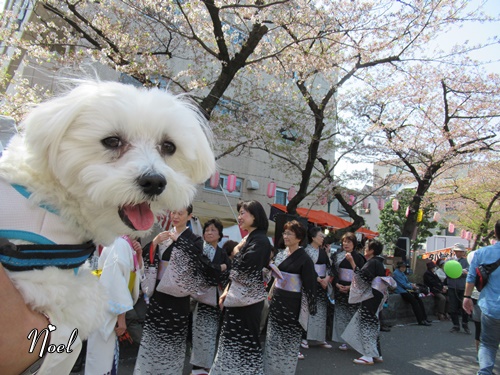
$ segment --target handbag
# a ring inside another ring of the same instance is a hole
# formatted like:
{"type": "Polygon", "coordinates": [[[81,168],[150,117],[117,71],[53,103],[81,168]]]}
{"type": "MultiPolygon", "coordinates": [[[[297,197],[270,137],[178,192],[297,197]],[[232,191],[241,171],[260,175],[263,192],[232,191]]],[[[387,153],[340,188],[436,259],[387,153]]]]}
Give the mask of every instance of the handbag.
{"type": "Polygon", "coordinates": [[[495,262],[490,264],[482,264],[477,267],[476,268],[476,273],[475,286],[478,291],[481,291],[486,285],[488,281],[489,277],[489,275],[497,269],[500,265],[500,259],[495,262]]]}

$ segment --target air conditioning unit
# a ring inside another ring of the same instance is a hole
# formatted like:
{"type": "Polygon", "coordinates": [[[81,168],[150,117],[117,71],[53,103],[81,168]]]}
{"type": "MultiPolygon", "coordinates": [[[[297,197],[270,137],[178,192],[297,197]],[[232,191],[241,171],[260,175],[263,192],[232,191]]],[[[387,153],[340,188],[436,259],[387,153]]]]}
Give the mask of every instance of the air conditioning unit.
{"type": "Polygon", "coordinates": [[[257,181],[248,179],[246,182],[246,188],[249,190],[258,190],[259,188],[259,183],[257,181]]]}

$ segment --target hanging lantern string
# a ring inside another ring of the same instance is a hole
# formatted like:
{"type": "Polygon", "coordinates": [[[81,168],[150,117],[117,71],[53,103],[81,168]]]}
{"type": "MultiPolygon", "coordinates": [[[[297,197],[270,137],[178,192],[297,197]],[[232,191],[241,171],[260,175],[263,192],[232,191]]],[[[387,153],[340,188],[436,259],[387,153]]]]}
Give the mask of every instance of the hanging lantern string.
{"type": "Polygon", "coordinates": [[[224,189],[220,183],[219,185],[225,197],[229,207],[236,221],[237,224],[238,222],[237,215],[235,213],[231,205],[224,189]]]}

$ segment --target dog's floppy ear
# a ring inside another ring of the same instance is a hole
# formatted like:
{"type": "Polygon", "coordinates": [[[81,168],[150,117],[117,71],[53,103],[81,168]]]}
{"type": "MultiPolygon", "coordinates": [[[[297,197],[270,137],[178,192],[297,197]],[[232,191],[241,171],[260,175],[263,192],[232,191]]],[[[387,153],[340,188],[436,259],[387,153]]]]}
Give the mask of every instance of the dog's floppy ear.
{"type": "Polygon", "coordinates": [[[22,124],[25,130],[25,141],[28,146],[32,165],[47,171],[49,170],[49,165],[57,165],[56,161],[59,145],[65,133],[71,124],[80,114],[83,109],[88,105],[88,101],[95,93],[97,89],[97,83],[88,82],[81,85],[64,95],[42,103],[30,112],[22,124]]]}
{"type": "Polygon", "coordinates": [[[199,136],[192,137],[193,147],[195,154],[195,160],[192,161],[191,170],[191,178],[194,183],[203,183],[215,172],[216,168],[215,158],[212,149],[212,133],[207,121],[203,115],[193,105],[193,109],[197,114],[197,118],[199,125],[199,129],[196,130],[200,132],[199,136]]]}

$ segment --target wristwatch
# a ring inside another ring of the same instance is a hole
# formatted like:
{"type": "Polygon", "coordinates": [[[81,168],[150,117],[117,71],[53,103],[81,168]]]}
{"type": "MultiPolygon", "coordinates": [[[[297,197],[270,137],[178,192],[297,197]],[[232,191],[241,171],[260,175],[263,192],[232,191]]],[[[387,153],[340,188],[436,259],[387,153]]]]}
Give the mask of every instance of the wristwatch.
{"type": "Polygon", "coordinates": [[[463,298],[467,298],[471,299],[471,296],[465,296],[464,294],[463,298]]]}

